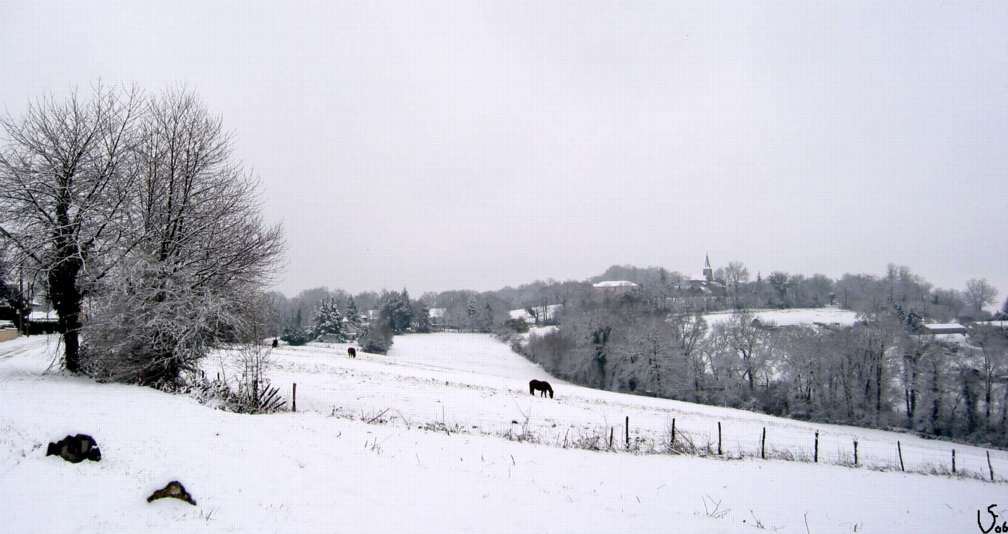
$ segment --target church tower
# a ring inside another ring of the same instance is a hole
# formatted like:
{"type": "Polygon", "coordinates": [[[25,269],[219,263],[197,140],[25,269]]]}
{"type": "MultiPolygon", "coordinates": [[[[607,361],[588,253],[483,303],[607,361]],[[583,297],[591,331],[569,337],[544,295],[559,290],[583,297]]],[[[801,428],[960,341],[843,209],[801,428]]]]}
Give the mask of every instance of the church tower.
{"type": "Polygon", "coordinates": [[[703,275],[704,279],[708,282],[714,282],[714,276],[709,259],[709,253],[705,255],[705,264],[703,270],[703,275]]]}

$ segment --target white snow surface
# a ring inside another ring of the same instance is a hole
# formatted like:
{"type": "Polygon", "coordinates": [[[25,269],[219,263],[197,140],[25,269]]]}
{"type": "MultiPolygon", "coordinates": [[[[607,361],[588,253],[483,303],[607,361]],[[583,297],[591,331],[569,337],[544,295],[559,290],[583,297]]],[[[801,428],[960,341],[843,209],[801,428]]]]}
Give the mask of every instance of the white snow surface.
{"type": "Polygon", "coordinates": [[[922,325],[925,326],[923,327],[933,330],[965,329],[965,328],[962,324],[956,323],[927,323],[922,325]]]}
{"type": "MultiPolygon", "coordinates": [[[[191,398],[134,386],[103,384],[46,370],[59,347],[54,336],[33,336],[0,343],[0,513],[5,533],[107,532],[689,532],[755,532],[757,520],[772,532],[824,532],[925,532],[974,532],[977,510],[1005,500],[1005,486],[978,481],[749,458],[731,461],[691,457],[574,450],[557,447],[565,434],[572,438],[614,428],[621,436],[623,417],[629,416],[631,435],[658,439],[671,418],[697,439],[716,433],[716,421],[723,422],[726,450],[751,449],[765,425],[771,447],[811,450],[813,430],[820,430],[820,454],[829,460],[847,452],[852,437],[859,439],[862,461],[893,464],[896,438],[901,440],[907,467],[928,461],[945,462],[953,444],[875,430],[804,423],[735,410],[593,390],[550,379],[558,396],[553,400],[528,395],[527,381],[547,374],[489,336],[471,333],[398,336],[388,357],[359,352],[356,359],[346,358],[345,344],[284,347],[273,352],[272,380],[289,392],[291,381],[298,384],[298,412],[255,416],[228,413],[203,406],[191,398]],[[72,464],[44,455],[46,443],[74,433],[91,433],[101,446],[103,461],[72,464]],[[199,503],[195,507],[169,499],[146,503],[146,495],[177,478],[199,503]],[[525,415],[544,444],[520,443],[489,435],[506,430],[525,415]],[[424,431],[416,427],[441,420],[467,432],[424,431]],[[720,519],[705,514],[704,499],[727,511],[720,519]],[[359,422],[387,410],[384,425],[359,422]],[[330,416],[334,409],[358,420],[330,416]]],[[[986,469],[983,449],[955,444],[960,468],[986,469]]],[[[207,361],[206,373],[232,372],[231,354],[225,352],[207,361]]],[[[994,471],[1008,473],[1004,452],[993,451],[994,471]]]]}
{"type": "Polygon", "coordinates": [[[636,287],[639,285],[631,281],[623,280],[609,280],[607,281],[601,281],[593,284],[593,287],[598,288],[607,288],[630,287],[636,287]]]}
{"type": "MultiPolygon", "coordinates": [[[[537,306],[531,307],[538,311],[542,319],[550,319],[555,318],[557,313],[563,308],[563,304],[551,304],[544,306],[537,306]]],[[[521,319],[530,323],[534,321],[534,316],[528,312],[526,308],[517,308],[508,311],[510,319],[521,319]]]]}
{"type": "MultiPolygon", "coordinates": [[[[857,320],[857,312],[834,307],[823,307],[821,308],[802,308],[771,310],[750,310],[756,319],[765,324],[771,323],[780,326],[811,325],[815,323],[846,326],[852,326],[857,320]]],[[[716,312],[704,315],[705,320],[712,326],[717,323],[726,321],[730,319],[732,312],[716,312]]]]}

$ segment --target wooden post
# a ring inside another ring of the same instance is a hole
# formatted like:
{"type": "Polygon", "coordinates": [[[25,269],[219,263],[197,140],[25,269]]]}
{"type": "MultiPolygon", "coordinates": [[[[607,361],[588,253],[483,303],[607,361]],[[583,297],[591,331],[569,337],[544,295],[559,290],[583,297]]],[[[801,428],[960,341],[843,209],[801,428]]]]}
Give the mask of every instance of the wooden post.
{"type": "Polygon", "coordinates": [[[717,424],[718,426],[718,446],[717,453],[719,456],[722,455],[722,438],[721,423],[719,420],[717,424]]]}
{"type": "Polygon", "coordinates": [[[292,390],[292,411],[296,413],[296,383],[293,383],[292,390]]]}
{"type": "Polygon", "coordinates": [[[819,440],[819,433],[817,430],[815,433],[814,454],[814,463],[818,462],[819,440]]]}
{"type": "Polygon", "coordinates": [[[993,483],[994,480],[994,475],[990,458],[990,454],[989,449],[986,453],[988,466],[989,467],[990,479],[993,483]]]}
{"type": "Polygon", "coordinates": [[[671,438],[671,448],[675,449],[674,448],[675,438],[676,420],[674,417],[672,421],[671,438]]]}
{"type": "Polygon", "coordinates": [[[765,459],[765,448],[766,430],[765,425],[762,430],[761,445],[761,459],[765,459]]]}
{"type": "Polygon", "coordinates": [[[952,473],[955,474],[956,472],[956,454],[955,449],[952,449],[952,473]]]}
{"type": "Polygon", "coordinates": [[[901,471],[905,471],[904,461],[903,460],[900,441],[898,439],[897,443],[899,459],[900,463],[901,471]]]}
{"type": "Polygon", "coordinates": [[[629,450],[630,444],[629,421],[629,418],[630,417],[626,416],[625,421],[625,436],[626,446],[629,450]]]}
{"type": "Polygon", "coordinates": [[[857,466],[858,464],[858,442],[856,439],[853,441],[854,451],[854,465],[857,466]]]}
{"type": "Polygon", "coordinates": [[[610,428],[609,444],[609,448],[611,451],[613,444],[613,437],[614,431],[613,427],[610,428]]]}

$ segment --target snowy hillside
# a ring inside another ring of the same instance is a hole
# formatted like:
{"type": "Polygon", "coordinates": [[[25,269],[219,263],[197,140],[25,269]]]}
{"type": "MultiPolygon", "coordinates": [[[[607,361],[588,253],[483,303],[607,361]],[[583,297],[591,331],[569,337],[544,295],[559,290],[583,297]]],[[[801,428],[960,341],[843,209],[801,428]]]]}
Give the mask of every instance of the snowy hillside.
{"type": "MultiPolygon", "coordinates": [[[[754,317],[764,324],[774,324],[778,326],[788,326],[820,324],[850,326],[854,324],[857,319],[857,312],[834,307],[823,307],[821,308],[802,308],[771,310],[751,310],[754,317]]],[[[728,320],[733,312],[717,312],[704,315],[705,320],[711,325],[728,320]]]]}
{"type": "MultiPolygon", "coordinates": [[[[853,436],[860,439],[864,463],[892,464],[896,439],[902,440],[907,465],[944,461],[952,444],[851,427],[806,424],[739,411],[586,389],[551,379],[558,396],[552,400],[528,396],[527,381],[546,374],[487,335],[434,334],[399,337],[388,357],[361,353],[355,361],[346,357],[345,345],[284,347],[274,353],[273,380],[289,392],[289,383],[298,382],[298,413],[248,417],[209,409],[188,398],[133,386],[109,385],[44,372],[57,348],[53,338],[36,337],[0,343],[0,507],[6,532],[721,532],[753,531],[757,522],[774,532],[835,532],[973,532],[977,510],[998,502],[1004,486],[978,481],[781,461],[726,461],[679,456],[594,452],[559,448],[564,436],[591,435],[614,426],[619,437],[624,416],[629,416],[631,435],[662,440],[669,419],[698,438],[713,435],[721,420],[728,452],[753,451],[764,425],[771,446],[812,449],[812,433],[819,429],[823,456],[831,460],[845,453],[853,436]],[[46,442],[77,431],[93,434],[103,450],[101,463],[70,464],[44,455],[46,442]],[[183,482],[199,504],[195,507],[169,500],[147,504],[144,497],[173,478],[183,482]],[[544,444],[518,443],[497,437],[525,418],[544,444]],[[385,424],[364,424],[362,419],[376,418],[385,424]]],[[[982,449],[956,445],[961,468],[985,469],[982,449]]],[[[227,353],[206,362],[206,373],[233,372],[227,353]]],[[[1008,473],[1004,452],[994,451],[994,471],[1008,473]]]]}

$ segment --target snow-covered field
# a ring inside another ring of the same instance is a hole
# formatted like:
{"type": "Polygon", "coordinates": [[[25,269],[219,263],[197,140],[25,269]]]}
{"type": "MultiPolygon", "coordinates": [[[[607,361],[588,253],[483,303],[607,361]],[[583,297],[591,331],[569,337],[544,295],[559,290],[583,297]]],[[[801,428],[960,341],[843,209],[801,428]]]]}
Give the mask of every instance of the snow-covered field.
{"type": "MultiPolygon", "coordinates": [[[[780,326],[811,325],[816,323],[829,325],[834,324],[845,326],[852,326],[858,318],[856,312],[835,307],[824,307],[820,308],[802,308],[771,310],[751,310],[754,316],[761,322],[767,324],[771,323],[780,326]]],[[[710,326],[728,320],[733,312],[727,311],[706,314],[704,317],[710,326]]]]}
{"type": "MultiPolygon", "coordinates": [[[[131,386],[102,384],[44,371],[57,347],[52,338],[36,337],[0,343],[0,513],[3,532],[728,532],[757,531],[756,522],[774,531],[807,532],[884,532],[974,532],[977,510],[1005,500],[1004,484],[793,462],[748,459],[732,461],[677,456],[595,452],[559,448],[564,438],[615,430],[619,437],[624,416],[629,416],[631,435],[662,440],[668,420],[699,438],[716,435],[716,421],[723,422],[727,450],[754,452],[762,426],[767,426],[769,446],[811,449],[813,431],[820,430],[822,457],[833,461],[858,437],[863,462],[894,463],[896,439],[901,439],[908,468],[921,462],[945,462],[952,444],[885,432],[796,422],[734,410],[592,390],[552,380],[557,399],[532,398],[526,390],[529,378],[549,378],[538,368],[488,336],[469,334],[435,334],[398,337],[389,356],[363,354],[347,359],[344,345],[284,347],[274,352],[273,380],[287,391],[297,381],[299,412],[250,417],[209,409],[189,398],[131,386]],[[78,431],[96,436],[104,454],[101,463],[69,464],[43,454],[47,442],[78,431]],[[174,478],[183,482],[197,501],[196,508],[170,499],[147,504],[146,495],[174,478]],[[518,443],[497,437],[528,417],[528,426],[545,444],[518,443]],[[424,431],[416,427],[438,422],[467,432],[424,431]],[[360,423],[385,411],[384,424],[360,423]]],[[[982,449],[956,445],[959,466],[973,470],[987,469],[982,449]]],[[[212,357],[206,364],[207,374],[234,369],[230,362],[212,357]]],[[[1008,473],[1004,452],[992,454],[995,472],[1008,473]]]]}

